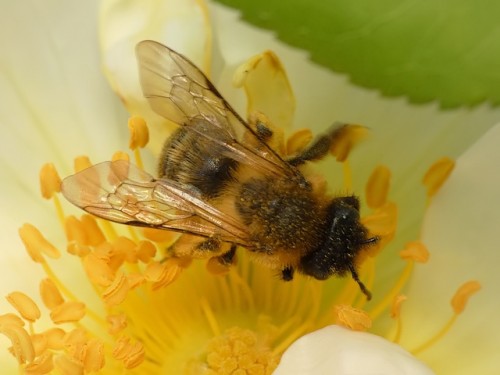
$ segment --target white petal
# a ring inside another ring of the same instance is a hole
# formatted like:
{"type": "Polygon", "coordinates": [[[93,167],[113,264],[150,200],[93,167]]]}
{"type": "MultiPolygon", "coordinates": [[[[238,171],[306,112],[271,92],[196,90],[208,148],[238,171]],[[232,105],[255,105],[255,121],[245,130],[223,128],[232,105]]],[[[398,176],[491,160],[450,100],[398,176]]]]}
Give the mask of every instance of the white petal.
{"type": "Polygon", "coordinates": [[[149,147],[158,155],[164,142],[172,130],[172,126],[167,127],[165,119],[161,118],[152,111],[144,98],[140,88],[135,51],[135,47],[138,42],[149,39],[157,41],[166,45],[187,56],[206,72],[210,71],[211,41],[211,33],[207,9],[202,1],[188,0],[145,0],[136,1],[106,0],[102,2],[100,13],[100,42],[103,61],[104,71],[112,87],[122,99],[130,113],[139,115],[146,119],[149,125],[151,134],[149,147]]]}
{"type": "Polygon", "coordinates": [[[316,375],[327,374],[344,375],[342,374],[385,375],[426,375],[433,374],[432,371],[399,346],[380,337],[366,332],[358,332],[337,326],[329,326],[304,336],[291,345],[283,355],[280,363],[273,375],[312,374],[316,375]]]}
{"type": "MultiPolygon", "coordinates": [[[[28,260],[16,230],[26,221],[36,225],[53,241],[63,238],[51,202],[43,201],[39,194],[38,172],[44,162],[54,162],[63,177],[72,171],[72,158],[83,153],[91,155],[94,161],[108,159],[115,149],[127,143],[120,134],[125,134],[126,118],[121,104],[109,87],[100,70],[97,41],[97,1],[55,0],[48,3],[30,2],[5,2],[0,15],[0,47],[2,51],[0,77],[0,126],[2,130],[0,153],[0,236],[2,281],[0,291],[1,296],[14,289],[19,289],[31,294],[37,294],[40,268],[28,260]]],[[[0,310],[6,311],[4,302],[3,298],[0,302],[0,310]]]]}
{"type": "Polygon", "coordinates": [[[497,351],[500,346],[500,321],[498,317],[500,310],[500,274],[498,270],[500,263],[499,239],[500,216],[500,149],[500,124],[494,127],[458,159],[456,169],[434,199],[426,215],[422,237],[432,254],[429,263],[416,269],[408,294],[409,300],[404,308],[403,319],[411,346],[417,345],[438,330],[451,315],[449,302],[457,287],[467,280],[474,279],[479,281],[483,288],[471,298],[465,310],[449,333],[431,349],[422,353],[422,357],[440,374],[498,374],[500,370],[500,358],[497,351]]]}

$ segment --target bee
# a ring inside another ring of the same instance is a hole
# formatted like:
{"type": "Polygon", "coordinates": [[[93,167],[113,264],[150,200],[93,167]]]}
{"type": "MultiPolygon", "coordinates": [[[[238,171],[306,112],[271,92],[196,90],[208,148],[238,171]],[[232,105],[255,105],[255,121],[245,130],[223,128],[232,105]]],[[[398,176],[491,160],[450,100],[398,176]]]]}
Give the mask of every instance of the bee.
{"type": "Polygon", "coordinates": [[[142,41],[136,46],[141,86],[145,97],[155,112],[180,126],[166,141],[159,159],[157,178],[125,161],[108,161],[93,166],[65,179],[62,184],[62,192],[69,201],[93,215],[118,223],[169,230],[183,233],[170,249],[174,256],[188,255],[192,257],[213,258],[228,267],[233,261],[237,246],[247,249],[255,259],[280,272],[281,278],[286,281],[292,280],[295,271],[322,281],[332,276],[344,276],[350,273],[368,299],[372,296],[358,276],[356,261],[361,251],[377,241],[360,222],[360,203],[356,196],[330,196],[307,179],[303,168],[308,162],[322,159],[339,138],[345,126],[334,126],[316,138],[295,156],[283,157],[269,145],[274,131],[264,123],[257,121],[253,126],[244,121],[226,101],[203,73],[184,56],[155,41],[142,41]]]}

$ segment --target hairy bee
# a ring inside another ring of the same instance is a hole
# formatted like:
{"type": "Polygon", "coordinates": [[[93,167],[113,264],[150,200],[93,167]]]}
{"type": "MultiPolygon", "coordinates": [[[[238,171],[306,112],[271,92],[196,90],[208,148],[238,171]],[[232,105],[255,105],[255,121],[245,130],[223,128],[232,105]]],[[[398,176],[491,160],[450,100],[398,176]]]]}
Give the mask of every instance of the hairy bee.
{"type": "Polygon", "coordinates": [[[184,233],[172,247],[173,255],[190,255],[194,257],[217,257],[222,264],[231,264],[237,247],[241,245],[266,265],[280,270],[283,280],[292,280],[295,271],[323,280],[333,275],[340,276],[350,273],[368,299],[372,296],[359,278],[356,269],[356,258],[364,248],[377,241],[377,237],[369,237],[367,229],[360,223],[359,202],[355,196],[331,197],[313,186],[301,171],[301,166],[307,162],[322,159],[345,128],[337,125],[318,137],[300,153],[285,160],[268,145],[273,132],[261,122],[251,127],[233,110],[203,73],[186,58],[165,46],[153,41],[143,41],[136,46],[142,90],[153,109],[162,116],[181,125],[165,143],[159,161],[158,179],[125,161],[103,162],[65,179],[62,188],[64,196],[75,205],[96,216],[116,222],[176,231],[184,233]]]}

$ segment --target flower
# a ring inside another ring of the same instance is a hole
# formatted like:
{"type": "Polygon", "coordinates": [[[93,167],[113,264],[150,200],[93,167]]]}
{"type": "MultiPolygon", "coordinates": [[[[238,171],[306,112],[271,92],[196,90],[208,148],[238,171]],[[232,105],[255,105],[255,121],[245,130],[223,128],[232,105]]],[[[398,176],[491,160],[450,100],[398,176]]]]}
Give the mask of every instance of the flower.
{"type": "MultiPolygon", "coordinates": [[[[34,280],[41,280],[44,275],[20,254],[20,244],[12,238],[26,220],[43,224],[43,235],[56,244],[65,244],[56,219],[47,216],[48,207],[35,198],[33,178],[39,167],[21,153],[13,154],[13,150],[34,150],[40,163],[52,160],[65,175],[70,173],[68,154],[90,154],[94,160],[107,160],[110,152],[127,143],[120,127],[126,122],[126,115],[95,70],[99,63],[96,56],[97,48],[91,41],[95,24],[74,25],[67,31],[71,18],[53,17],[49,9],[33,9],[28,25],[35,20],[54,27],[50,32],[26,35],[35,40],[20,47],[19,40],[2,39],[3,46],[13,52],[4,63],[8,73],[2,77],[7,103],[2,118],[8,126],[18,125],[17,131],[8,132],[2,159],[7,167],[1,170],[3,181],[21,181],[17,184],[5,184],[2,196],[4,249],[14,251],[15,255],[4,254],[2,273],[9,282],[3,293],[21,289],[31,296],[37,296],[34,280]],[[36,75],[30,55],[45,56],[38,64],[48,67],[36,75]],[[75,73],[75,67],[92,66],[95,74],[75,73]],[[46,51],[54,51],[73,60],[49,60],[52,56],[46,51]],[[12,168],[12,154],[23,168],[12,168]],[[84,124],[95,124],[98,128],[83,126],[67,126],[80,122],[84,124]],[[59,92],[56,103],[46,90],[59,92]],[[26,215],[25,202],[30,202],[29,219],[26,215]],[[49,50],[43,41],[55,41],[49,50]],[[39,137],[32,137],[34,129],[39,137]]],[[[377,163],[388,165],[395,179],[394,185],[409,186],[392,192],[391,199],[398,200],[400,212],[399,233],[392,245],[377,258],[385,266],[372,287],[378,293],[373,306],[391,289],[401,270],[401,263],[391,260],[407,240],[418,238],[418,221],[424,210],[424,193],[414,190],[428,165],[442,155],[456,155],[471,143],[471,133],[478,135],[499,114],[485,107],[441,113],[433,106],[415,107],[405,104],[403,100],[384,100],[374,94],[347,84],[344,79],[310,67],[300,53],[287,50],[268,36],[235,23],[234,14],[218,7],[212,7],[217,29],[216,49],[231,71],[245,57],[259,52],[264,44],[277,51],[290,68],[292,85],[297,91],[297,123],[319,130],[333,118],[344,118],[369,125],[374,131],[373,140],[358,148],[350,160],[355,172],[352,189],[361,192],[373,165],[363,162],[367,155],[377,155],[377,163]],[[446,128],[453,129],[454,141],[430,147],[436,139],[428,132],[413,131],[426,122],[433,133],[445,133],[446,128]],[[248,36],[256,45],[233,40],[247,34],[235,32],[236,25],[249,34],[256,33],[264,39],[248,36]],[[296,69],[312,74],[293,74],[296,69]],[[467,127],[472,121],[477,125],[474,129],[467,127]],[[404,170],[409,165],[417,165],[410,171],[404,170]],[[406,123],[405,127],[396,127],[397,123],[406,123]]],[[[297,337],[316,327],[314,318],[339,290],[339,280],[321,284],[321,299],[315,286],[308,290],[298,279],[290,288],[276,284],[271,274],[263,275],[248,284],[249,277],[244,268],[247,263],[240,259],[240,268],[231,271],[227,278],[205,281],[203,267],[198,263],[188,268],[172,285],[157,292],[156,309],[148,309],[150,319],[143,319],[144,307],[136,303],[125,306],[135,325],[124,327],[123,315],[112,315],[110,328],[134,334],[113,343],[114,355],[106,356],[106,366],[135,365],[134,361],[156,353],[165,362],[186,363],[188,352],[192,371],[204,366],[232,366],[218,360],[224,357],[220,350],[239,348],[237,353],[267,359],[267,363],[276,364],[276,355],[297,337]],[[287,331],[281,345],[272,347],[269,343],[273,336],[287,331]],[[295,318],[276,323],[277,316],[291,310],[295,318]],[[168,304],[158,302],[176,300],[176,309],[171,311],[168,304]],[[277,308],[270,302],[281,298],[283,303],[277,308]],[[193,301],[199,301],[200,310],[192,311],[193,301]],[[258,308],[247,311],[251,300],[258,308]],[[188,289],[187,282],[194,282],[197,288],[188,289]],[[170,348],[172,354],[167,360],[163,356],[170,348]],[[226,315],[215,315],[226,306],[226,315]],[[203,322],[198,326],[189,325],[193,321],[203,322]],[[192,356],[193,348],[200,356],[192,356]],[[171,321],[164,321],[165,316],[170,316],[171,321]],[[145,346],[139,344],[144,337],[145,346]]],[[[101,10],[101,43],[104,65],[112,86],[118,92],[132,114],[145,111],[141,105],[132,103],[134,90],[116,85],[129,82],[112,69],[134,63],[131,57],[120,59],[120,52],[140,39],[149,37],[162,40],[158,34],[140,34],[150,26],[161,35],[179,24],[149,22],[156,9],[143,6],[130,10],[136,3],[103,2],[101,10]],[[131,35],[120,35],[124,30],[131,35]]],[[[60,266],[53,264],[64,281],[59,285],[78,286],[78,301],[85,301],[91,315],[106,316],[104,310],[86,284],[86,277],[76,262],[65,262],[60,266]]],[[[10,4],[4,24],[10,30],[29,30],[28,26],[16,20],[28,20],[14,15],[22,9],[10,4]]],[[[440,293],[437,303],[428,304],[423,297],[414,308],[406,308],[416,317],[423,307],[446,309],[443,301],[453,293],[440,293]]],[[[28,299],[15,294],[10,296],[11,303],[36,320],[36,310],[28,299]]],[[[405,324],[403,336],[416,343],[426,341],[417,334],[423,324],[405,324]]],[[[222,92],[232,99],[233,91],[228,88],[229,74],[215,70],[214,76],[222,92]]],[[[87,339],[86,344],[95,358],[102,359],[104,347],[98,342],[87,339]]],[[[374,320],[373,331],[380,334],[388,331],[389,316],[374,320]]],[[[437,273],[441,285],[453,288],[470,277],[458,274],[458,281],[443,282],[441,265],[437,273]]],[[[188,15],[183,21],[197,14],[203,26],[207,19],[203,11],[172,7],[188,15]]],[[[78,19],[97,10],[95,4],[79,5],[78,19]]],[[[423,353],[432,367],[448,369],[435,355],[423,353]]],[[[204,47],[195,46],[196,51],[211,51],[210,37],[203,37],[204,47]]],[[[75,330],[69,342],[79,344],[83,331],[75,330]]],[[[338,181],[343,172],[337,165],[329,180],[338,181]]],[[[429,290],[428,275],[417,284],[421,290],[429,290]]],[[[57,302],[57,293],[48,281],[44,287],[57,302]]],[[[455,332],[467,332],[468,322],[462,319],[455,332]]],[[[162,120],[152,116],[148,121],[154,130],[162,120]]],[[[96,319],[95,328],[105,336],[104,323],[96,319]]],[[[67,310],[76,315],[81,314],[81,304],[67,310]]],[[[428,332],[440,324],[427,319],[428,332]]],[[[490,349],[495,347],[495,337],[485,343],[490,349]]],[[[157,371],[158,361],[145,362],[157,371]]],[[[210,36],[210,31],[198,26],[198,30],[210,36]]],[[[449,355],[453,351],[447,346],[441,350],[449,355]]],[[[99,367],[103,362],[95,360],[90,365],[99,367]]],[[[485,360],[477,357],[471,367],[485,360]]],[[[169,264],[171,270],[184,265],[169,264]]],[[[13,309],[2,304],[2,312],[13,309]]],[[[13,366],[11,359],[4,366],[13,366]]],[[[50,331],[57,336],[61,331],[50,331]]]]}

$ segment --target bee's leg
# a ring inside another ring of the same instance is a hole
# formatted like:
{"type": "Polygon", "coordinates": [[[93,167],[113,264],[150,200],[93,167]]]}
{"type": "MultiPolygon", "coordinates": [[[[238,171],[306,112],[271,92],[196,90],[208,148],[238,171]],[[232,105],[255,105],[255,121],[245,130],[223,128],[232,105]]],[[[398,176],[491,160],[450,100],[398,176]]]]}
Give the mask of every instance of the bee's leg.
{"type": "Polygon", "coordinates": [[[307,161],[319,160],[326,156],[331,148],[338,142],[341,141],[351,125],[340,123],[336,123],[326,132],[316,137],[314,141],[297,155],[287,160],[288,163],[294,166],[298,166],[303,164],[307,161]]]}
{"type": "Polygon", "coordinates": [[[290,281],[293,279],[294,273],[294,268],[290,266],[287,266],[281,270],[281,277],[283,281],[290,281]]]}
{"type": "Polygon", "coordinates": [[[234,263],[237,246],[233,244],[232,244],[229,250],[225,253],[221,255],[216,258],[219,262],[221,264],[225,266],[230,266],[234,263]]]}
{"type": "Polygon", "coordinates": [[[215,238],[206,238],[189,234],[182,234],[167,250],[168,254],[179,257],[186,256],[193,258],[205,258],[210,257],[211,254],[220,252],[222,242],[215,238]]]}

